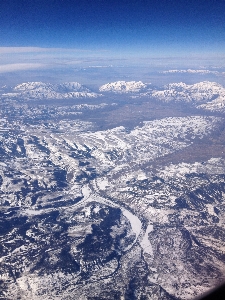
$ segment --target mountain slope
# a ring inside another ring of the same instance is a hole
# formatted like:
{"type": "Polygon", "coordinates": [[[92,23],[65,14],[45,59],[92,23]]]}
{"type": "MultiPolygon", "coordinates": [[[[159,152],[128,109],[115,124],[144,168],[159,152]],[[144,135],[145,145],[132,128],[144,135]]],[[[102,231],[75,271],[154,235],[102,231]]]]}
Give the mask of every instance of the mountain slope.
{"type": "Polygon", "coordinates": [[[149,84],[146,84],[141,81],[128,81],[130,82],[122,81],[118,81],[110,83],[109,83],[102,85],[99,89],[99,91],[104,92],[124,93],[137,93],[146,91],[149,87],[149,84]]]}
{"type": "Polygon", "coordinates": [[[2,98],[15,98],[27,100],[32,99],[56,99],[89,98],[95,98],[101,95],[93,92],[88,89],[80,84],[76,82],[68,82],[60,84],[54,84],[39,82],[28,82],[24,83],[18,85],[13,88],[10,92],[2,94],[2,98]]]}
{"type": "Polygon", "coordinates": [[[220,95],[225,95],[225,90],[222,85],[219,84],[215,82],[211,82],[205,81],[203,82],[197,83],[192,85],[188,85],[184,83],[180,82],[181,83],[172,83],[165,86],[163,90],[159,91],[153,91],[152,94],[153,97],[159,100],[167,102],[173,101],[178,102],[193,102],[204,103],[213,100],[219,96],[220,95]]]}

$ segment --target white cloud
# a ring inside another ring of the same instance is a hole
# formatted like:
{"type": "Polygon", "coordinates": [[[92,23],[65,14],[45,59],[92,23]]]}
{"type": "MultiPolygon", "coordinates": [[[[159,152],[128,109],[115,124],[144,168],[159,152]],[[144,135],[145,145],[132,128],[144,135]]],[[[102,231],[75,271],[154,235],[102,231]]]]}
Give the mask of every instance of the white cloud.
{"type": "Polygon", "coordinates": [[[98,54],[99,52],[103,53],[107,53],[108,51],[109,50],[101,49],[95,50],[89,49],[69,48],[51,48],[33,47],[0,47],[0,54],[8,54],[13,53],[11,54],[28,53],[51,52],[60,54],[61,53],[74,53],[93,54],[98,54]]]}
{"type": "Polygon", "coordinates": [[[36,63],[16,63],[12,64],[8,64],[0,65],[0,73],[3,73],[12,72],[26,70],[37,69],[45,67],[45,65],[44,64],[36,63]]]}
{"type": "Polygon", "coordinates": [[[7,54],[14,53],[14,54],[18,53],[22,53],[39,52],[45,52],[50,50],[50,48],[31,47],[0,47],[0,54],[7,54]]]}
{"type": "Polygon", "coordinates": [[[58,64],[65,65],[84,64],[94,63],[98,64],[102,59],[100,53],[105,53],[105,50],[92,50],[72,48],[71,49],[65,48],[52,48],[30,47],[0,47],[0,73],[7,71],[4,71],[11,68],[26,69],[31,69],[38,67],[37,63],[38,64],[45,65],[50,68],[59,66],[58,64]],[[88,63],[88,59],[92,61],[88,63]]]}

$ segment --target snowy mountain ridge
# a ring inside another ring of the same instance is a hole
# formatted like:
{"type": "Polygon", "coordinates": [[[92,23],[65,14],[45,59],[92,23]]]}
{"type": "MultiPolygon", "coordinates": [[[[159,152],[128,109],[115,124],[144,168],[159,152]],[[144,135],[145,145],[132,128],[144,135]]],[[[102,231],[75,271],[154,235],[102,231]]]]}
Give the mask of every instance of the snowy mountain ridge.
{"type": "Polygon", "coordinates": [[[75,82],[67,82],[60,84],[55,84],[39,82],[29,82],[25,83],[22,83],[15,86],[14,89],[16,91],[36,90],[38,90],[36,89],[43,90],[50,91],[48,90],[54,91],[63,92],[61,91],[68,92],[90,92],[90,90],[80,84],[81,83],[75,82]]]}
{"type": "Polygon", "coordinates": [[[179,102],[190,103],[194,104],[198,108],[214,111],[218,111],[223,112],[225,108],[225,88],[220,84],[216,82],[204,81],[198,83],[192,84],[187,84],[183,82],[174,83],[170,83],[166,85],[161,88],[153,88],[150,84],[139,81],[117,81],[102,85],[99,89],[99,91],[104,92],[110,92],[120,94],[131,94],[135,93],[135,97],[153,97],[156,101],[171,102],[179,102]]]}
{"type": "Polygon", "coordinates": [[[99,89],[99,91],[104,92],[124,93],[135,93],[142,92],[148,88],[149,84],[145,83],[144,83],[141,81],[127,81],[129,82],[123,81],[117,81],[115,82],[109,83],[102,85],[99,89]]]}
{"type": "Polygon", "coordinates": [[[0,220],[0,262],[0,299],[30,299],[34,300],[51,299],[153,299],[158,300],[193,299],[225,280],[225,263],[224,259],[225,239],[224,225],[225,211],[225,156],[224,152],[225,134],[225,115],[197,111],[196,107],[206,105],[224,103],[224,87],[212,82],[201,82],[196,84],[172,83],[160,88],[139,82],[124,82],[112,83],[126,92],[103,93],[104,103],[101,98],[66,101],[47,101],[39,102],[35,99],[56,99],[51,97],[67,97],[74,94],[85,95],[92,92],[76,82],[57,84],[38,82],[29,82],[17,85],[13,88],[3,87],[0,94],[1,112],[0,135],[0,201],[1,205],[0,220]],[[151,96],[162,91],[162,99],[151,96]],[[171,104],[164,104],[170,98],[171,104]],[[197,101],[197,96],[203,100],[197,101]]]}
{"type": "Polygon", "coordinates": [[[59,84],[55,84],[40,82],[28,82],[19,84],[12,88],[3,88],[0,97],[3,99],[21,99],[26,100],[63,99],[90,98],[96,98],[100,96],[104,93],[126,94],[132,97],[145,97],[152,98],[158,101],[167,102],[178,102],[189,103],[201,109],[220,112],[225,112],[225,88],[220,84],[216,82],[204,81],[193,84],[187,84],[183,82],[174,83],[170,83],[160,88],[153,86],[149,83],[144,83],[141,81],[116,81],[107,83],[99,87],[101,94],[94,92],[77,82],[67,82],[59,84]]]}
{"type": "Polygon", "coordinates": [[[205,103],[213,100],[220,96],[224,97],[225,93],[225,90],[223,86],[215,82],[205,81],[190,85],[183,83],[172,83],[164,86],[164,90],[159,91],[155,90],[152,93],[152,95],[155,99],[167,102],[173,101],[178,102],[182,101],[183,102],[190,102],[205,103]]]}
{"type": "Polygon", "coordinates": [[[22,98],[26,100],[33,99],[58,99],[81,98],[95,98],[101,95],[93,92],[92,92],[87,88],[77,82],[67,82],[60,84],[55,84],[39,82],[29,82],[25,83],[22,83],[15,86],[10,93],[6,93],[2,94],[2,97],[7,98],[5,97],[22,98]]]}

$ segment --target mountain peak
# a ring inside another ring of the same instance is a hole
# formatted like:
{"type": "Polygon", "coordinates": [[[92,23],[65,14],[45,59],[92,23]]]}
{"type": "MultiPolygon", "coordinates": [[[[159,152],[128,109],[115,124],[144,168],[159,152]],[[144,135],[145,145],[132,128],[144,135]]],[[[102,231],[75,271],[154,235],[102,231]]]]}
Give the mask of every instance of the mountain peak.
{"type": "Polygon", "coordinates": [[[87,88],[77,82],[67,82],[59,84],[55,84],[40,82],[27,82],[16,85],[9,93],[3,94],[3,97],[8,97],[22,99],[26,100],[33,99],[58,99],[75,98],[79,98],[96,97],[101,95],[92,92],[87,88]]]}
{"type": "Polygon", "coordinates": [[[141,81],[115,81],[117,82],[108,83],[103,85],[98,89],[101,91],[119,93],[127,93],[131,92],[132,93],[137,92],[141,92],[145,90],[145,89],[149,86],[141,81]]]}

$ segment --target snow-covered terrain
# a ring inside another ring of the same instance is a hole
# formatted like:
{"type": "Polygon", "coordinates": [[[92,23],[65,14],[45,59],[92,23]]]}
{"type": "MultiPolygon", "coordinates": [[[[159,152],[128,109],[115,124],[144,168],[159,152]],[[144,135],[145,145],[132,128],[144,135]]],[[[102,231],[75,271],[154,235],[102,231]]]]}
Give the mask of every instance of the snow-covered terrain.
{"type": "MultiPolygon", "coordinates": [[[[222,85],[215,82],[204,81],[194,84],[186,84],[182,82],[169,84],[162,87],[157,88],[148,83],[144,83],[141,81],[117,81],[115,82],[107,83],[99,87],[101,94],[92,91],[76,82],[70,82],[59,84],[54,84],[39,82],[29,82],[16,85],[15,87],[10,89],[5,87],[1,90],[0,98],[8,100],[12,99],[29,100],[60,99],[92,98],[97,98],[108,94],[109,92],[117,94],[126,94],[133,98],[147,97],[159,101],[167,103],[172,102],[182,102],[205,110],[219,112],[225,112],[225,89],[222,85]]],[[[187,72],[195,72],[199,73],[203,70],[187,70],[187,72]]],[[[164,71],[167,72],[177,72],[177,70],[164,71]]],[[[179,70],[179,72],[186,72],[186,70],[179,70]]]]}
{"type": "MultiPolygon", "coordinates": [[[[225,100],[225,88],[221,85],[215,82],[204,81],[194,84],[186,84],[182,82],[176,83],[172,83],[164,86],[157,89],[149,84],[138,81],[131,81],[129,82],[123,81],[114,82],[105,84],[98,89],[102,92],[111,92],[120,94],[123,93],[130,94],[133,98],[133,94],[140,97],[149,97],[166,103],[171,102],[179,102],[188,103],[194,105],[198,108],[213,111],[224,112],[225,100]]],[[[213,74],[218,71],[197,70],[193,70],[190,69],[186,70],[172,70],[162,72],[164,73],[187,73],[191,73],[204,74],[214,72],[213,74]]]]}
{"type": "Polygon", "coordinates": [[[11,92],[15,97],[6,94],[1,98],[0,149],[0,299],[29,299],[33,300],[68,299],[88,300],[97,299],[123,299],[186,300],[193,299],[225,280],[225,213],[225,156],[224,149],[225,135],[224,126],[225,118],[214,111],[201,115],[201,110],[185,110],[180,113],[180,101],[195,103],[196,107],[219,101],[225,89],[217,83],[203,82],[192,85],[181,83],[170,84],[161,89],[150,90],[149,86],[140,82],[124,83],[120,82],[107,87],[112,92],[121,91],[124,84],[128,100],[120,101],[120,92],[111,100],[112,93],[104,93],[104,103],[101,98],[85,102],[73,101],[71,105],[56,101],[35,103],[26,99],[46,99],[55,95],[67,95],[71,93],[90,93],[87,89],[76,82],[56,85],[40,83],[24,83],[16,86],[11,92]],[[151,101],[154,93],[155,115],[138,115],[141,105],[151,101]],[[119,118],[120,125],[114,119],[124,107],[129,108],[127,118],[134,117],[127,127],[119,118]],[[142,92],[147,90],[146,96],[142,102],[142,92]],[[139,94],[138,98],[129,98],[129,91],[131,96],[139,94]]]}
{"type": "Polygon", "coordinates": [[[211,82],[205,81],[203,82],[197,83],[192,85],[188,85],[184,83],[173,83],[166,86],[160,91],[153,91],[152,94],[153,97],[159,100],[167,102],[173,101],[178,102],[187,102],[198,103],[211,101],[220,96],[224,96],[225,94],[225,90],[223,86],[215,82],[211,82]]]}
{"type": "Polygon", "coordinates": [[[59,84],[54,84],[39,82],[29,82],[25,83],[19,84],[13,88],[11,92],[1,94],[3,98],[16,98],[25,100],[34,99],[60,99],[81,98],[95,98],[101,95],[90,91],[90,90],[80,84],[76,82],[70,82],[59,84]]]}
{"type": "Polygon", "coordinates": [[[220,112],[224,113],[225,111],[225,91],[220,94],[219,95],[216,99],[208,102],[204,104],[202,104],[196,107],[207,110],[214,112],[220,112]]]}
{"type": "Polygon", "coordinates": [[[141,81],[118,81],[110,83],[109,83],[102,85],[99,89],[100,92],[106,92],[123,93],[137,93],[145,91],[145,90],[150,88],[150,84],[146,84],[141,81]]]}

